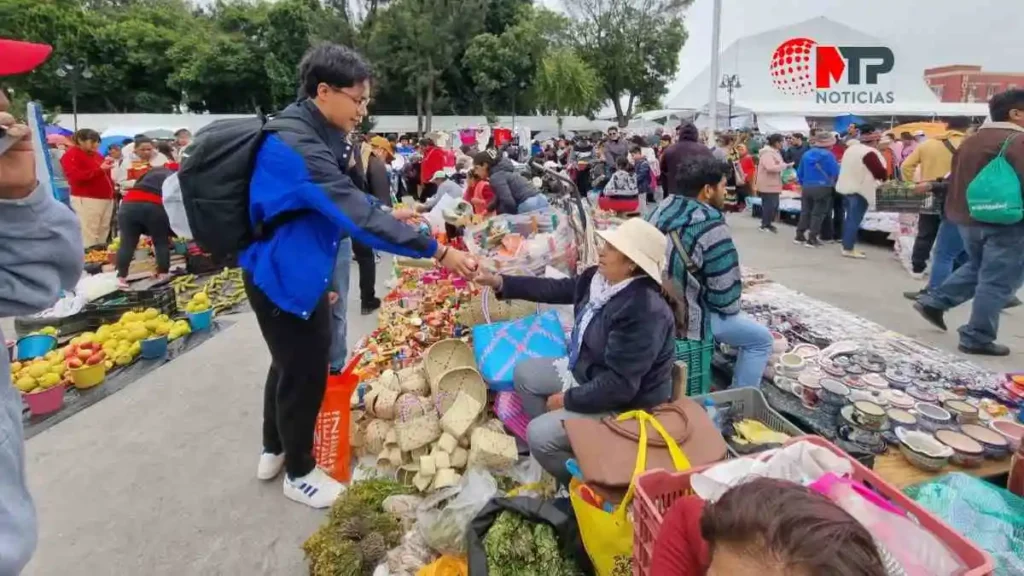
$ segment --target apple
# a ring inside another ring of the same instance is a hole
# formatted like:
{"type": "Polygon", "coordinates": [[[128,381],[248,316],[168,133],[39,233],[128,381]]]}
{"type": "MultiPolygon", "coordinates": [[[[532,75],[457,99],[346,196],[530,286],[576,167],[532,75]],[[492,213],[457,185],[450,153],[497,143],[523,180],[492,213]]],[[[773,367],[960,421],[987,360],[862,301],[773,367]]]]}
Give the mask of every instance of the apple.
{"type": "Polygon", "coordinates": [[[80,344],[79,344],[78,348],[81,350],[94,350],[96,347],[96,343],[91,341],[87,342],[84,342],[80,344]]]}
{"type": "Polygon", "coordinates": [[[63,352],[65,359],[69,359],[77,356],[77,347],[73,345],[69,345],[64,348],[63,352]]]}
{"type": "Polygon", "coordinates": [[[76,356],[83,361],[87,360],[93,353],[91,350],[83,349],[78,349],[76,356]]]}
{"type": "Polygon", "coordinates": [[[83,367],[83,361],[76,357],[68,359],[67,364],[68,369],[75,369],[83,367]]]}
{"type": "Polygon", "coordinates": [[[91,355],[86,361],[86,365],[94,365],[103,362],[105,358],[105,353],[101,350],[91,355]]]}

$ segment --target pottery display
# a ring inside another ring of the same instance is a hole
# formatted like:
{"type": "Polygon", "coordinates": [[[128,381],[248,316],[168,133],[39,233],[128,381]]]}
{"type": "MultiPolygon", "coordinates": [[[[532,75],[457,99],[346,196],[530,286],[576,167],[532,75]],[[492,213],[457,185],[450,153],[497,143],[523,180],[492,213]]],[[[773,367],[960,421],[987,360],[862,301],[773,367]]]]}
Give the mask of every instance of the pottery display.
{"type": "Polygon", "coordinates": [[[799,382],[795,383],[792,390],[794,394],[800,398],[804,407],[808,409],[816,409],[821,401],[820,396],[821,386],[819,382],[815,381],[807,384],[803,384],[799,382]]]}
{"type": "Polygon", "coordinates": [[[829,362],[827,363],[821,363],[820,365],[823,371],[827,374],[834,377],[841,378],[845,376],[846,374],[845,370],[840,366],[834,364],[834,363],[829,362]]]}
{"type": "Polygon", "coordinates": [[[901,408],[890,408],[886,411],[886,415],[894,426],[902,427],[907,430],[912,430],[916,429],[918,425],[918,421],[916,417],[908,411],[901,408]]]}
{"type": "Polygon", "coordinates": [[[963,424],[960,431],[965,435],[975,440],[984,447],[985,456],[990,459],[1002,459],[1007,457],[1011,454],[1008,440],[997,432],[987,427],[977,424],[963,424]]]}
{"type": "Polygon", "coordinates": [[[953,400],[947,400],[942,404],[944,408],[952,414],[958,423],[963,424],[969,424],[977,422],[979,417],[978,408],[962,400],[955,399],[953,400]]]}
{"type": "Polygon", "coordinates": [[[899,439],[901,452],[908,461],[916,467],[929,472],[937,472],[944,468],[954,453],[953,449],[943,444],[930,434],[914,431],[901,427],[896,427],[895,434],[899,439]]]}
{"type": "Polygon", "coordinates": [[[860,400],[853,403],[853,419],[862,426],[866,428],[877,430],[881,428],[887,420],[885,409],[881,406],[871,401],[860,400]]]}
{"type": "Polygon", "coordinates": [[[866,386],[877,389],[889,389],[889,382],[881,375],[877,373],[867,373],[860,377],[859,381],[866,386]]]}
{"type": "Polygon", "coordinates": [[[1008,420],[994,420],[989,423],[989,427],[1007,439],[1011,452],[1015,452],[1019,447],[1024,439],[1024,425],[1008,420]]]}
{"type": "Polygon", "coordinates": [[[919,424],[922,429],[933,433],[937,431],[948,427],[952,422],[952,415],[944,409],[936,405],[923,402],[919,402],[915,404],[914,410],[917,414],[919,424]]]}
{"type": "Polygon", "coordinates": [[[902,372],[894,368],[886,369],[884,376],[892,388],[904,389],[911,384],[911,378],[902,372]]]}
{"type": "Polygon", "coordinates": [[[790,353],[798,355],[806,361],[816,359],[820,353],[820,349],[812,344],[802,343],[794,346],[790,353]]]}
{"type": "Polygon", "coordinates": [[[795,375],[799,374],[804,369],[806,365],[804,358],[797,354],[791,353],[785,353],[780,356],[779,363],[788,374],[795,375]]]}
{"type": "Polygon", "coordinates": [[[936,394],[927,389],[917,385],[910,385],[904,391],[918,402],[933,403],[937,402],[938,399],[936,394]]]}
{"type": "Polygon", "coordinates": [[[787,338],[779,332],[773,331],[771,332],[773,339],[773,352],[780,354],[785,352],[789,349],[789,344],[787,338]]]}
{"type": "Polygon", "coordinates": [[[846,404],[851,392],[850,388],[837,380],[829,378],[821,378],[819,384],[821,389],[819,395],[824,403],[835,406],[841,406],[846,404]]]}
{"type": "Polygon", "coordinates": [[[890,388],[883,393],[883,395],[888,401],[889,405],[898,408],[909,409],[913,408],[916,403],[914,399],[904,392],[900,390],[890,388]]]}
{"type": "Polygon", "coordinates": [[[980,466],[983,462],[985,457],[985,450],[982,444],[970,437],[960,432],[952,430],[940,430],[935,432],[934,436],[941,443],[951,448],[954,452],[951,458],[952,462],[962,467],[968,468],[980,466]]]}

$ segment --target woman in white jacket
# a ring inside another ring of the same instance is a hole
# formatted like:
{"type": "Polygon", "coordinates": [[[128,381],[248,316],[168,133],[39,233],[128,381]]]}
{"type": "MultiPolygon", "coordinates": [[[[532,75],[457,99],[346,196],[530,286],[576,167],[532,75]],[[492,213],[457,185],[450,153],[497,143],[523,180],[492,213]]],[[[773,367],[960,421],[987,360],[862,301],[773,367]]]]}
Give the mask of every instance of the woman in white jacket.
{"type": "Polygon", "coordinates": [[[851,258],[862,259],[866,257],[865,253],[854,249],[860,225],[868,209],[874,207],[876,187],[887,178],[885,159],[878,149],[881,135],[873,126],[861,126],[859,137],[848,140],[841,164],[836,190],[843,197],[846,216],[842,229],[842,256],[851,258]]]}

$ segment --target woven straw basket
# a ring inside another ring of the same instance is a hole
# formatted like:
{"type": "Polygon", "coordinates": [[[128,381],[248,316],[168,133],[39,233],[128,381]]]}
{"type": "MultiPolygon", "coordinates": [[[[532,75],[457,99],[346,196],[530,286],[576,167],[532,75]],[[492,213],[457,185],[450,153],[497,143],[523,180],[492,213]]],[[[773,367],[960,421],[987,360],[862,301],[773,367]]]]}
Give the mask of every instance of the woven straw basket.
{"type": "Polygon", "coordinates": [[[392,429],[392,424],[386,420],[374,419],[367,424],[363,436],[363,443],[362,452],[366,454],[378,454],[385,448],[385,440],[389,431],[392,429]]]}
{"type": "Polygon", "coordinates": [[[421,365],[403,369],[398,372],[398,378],[400,382],[401,391],[415,393],[421,396],[429,395],[430,391],[430,387],[427,382],[426,377],[421,365]]]}
{"type": "Polygon", "coordinates": [[[459,391],[478,401],[481,407],[487,405],[487,387],[481,375],[474,367],[461,366],[447,371],[438,378],[438,382],[433,395],[434,402],[438,413],[443,416],[453,404],[459,391]]]}
{"type": "Polygon", "coordinates": [[[409,452],[428,445],[440,437],[441,431],[438,415],[429,399],[417,395],[413,393],[407,393],[400,396],[396,405],[396,419],[394,427],[397,436],[399,448],[404,452],[409,452]]]}
{"type": "Polygon", "coordinates": [[[452,369],[460,367],[469,367],[476,368],[476,362],[472,348],[463,341],[456,339],[446,339],[433,344],[426,352],[423,366],[432,394],[436,394],[441,376],[452,369]]]}
{"type": "Polygon", "coordinates": [[[500,300],[492,290],[485,288],[477,295],[472,298],[468,304],[460,309],[457,318],[458,322],[464,326],[471,327],[482,324],[512,320],[516,320],[537,312],[537,304],[521,300],[500,300]]]}

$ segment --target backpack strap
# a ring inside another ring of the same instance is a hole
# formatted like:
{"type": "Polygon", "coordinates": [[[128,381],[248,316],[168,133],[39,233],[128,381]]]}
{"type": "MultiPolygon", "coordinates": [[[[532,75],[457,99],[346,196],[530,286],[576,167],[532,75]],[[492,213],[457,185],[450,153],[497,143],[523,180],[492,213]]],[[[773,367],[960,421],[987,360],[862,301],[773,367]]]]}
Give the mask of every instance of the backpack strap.
{"type": "Polygon", "coordinates": [[[695,276],[699,273],[699,268],[693,263],[681,241],[678,230],[675,230],[670,233],[670,237],[674,245],[676,250],[680,255],[689,273],[695,276]]]}
{"type": "Polygon", "coordinates": [[[1005,153],[1010,143],[1019,135],[1015,133],[1008,136],[1002,145],[997,156],[997,157],[1001,157],[1005,156],[1005,153]]]}
{"type": "Polygon", "coordinates": [[[945,146],[949,151],[951,154],[955,154],[957,150],[957,148],[953,146],[949,139],[947,139],[942,141],[945,146]]]}

